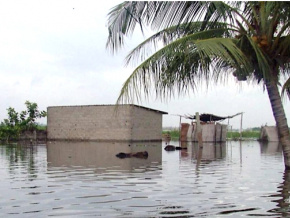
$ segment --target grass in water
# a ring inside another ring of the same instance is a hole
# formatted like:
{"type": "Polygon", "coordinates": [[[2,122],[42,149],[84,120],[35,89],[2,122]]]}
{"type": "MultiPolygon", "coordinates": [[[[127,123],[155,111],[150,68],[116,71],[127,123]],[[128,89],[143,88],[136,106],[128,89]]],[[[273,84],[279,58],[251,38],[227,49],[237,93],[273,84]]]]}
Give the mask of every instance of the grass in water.
{"type": "MultiPolygon", "coordinates": [[[[244,131],[242,131],[242,138],[251,139],[249,138],[258,139],[260,136],[260,131],[246,130],[244,131]]],[[[163,135],[168,134],[170,135],[172,139],[178,139],[179,137],[179,129],[175,129],[171,130],[164,130],[162,133],[163,135]]],[[[239,139],[240,137],[240,133],[236,131],[228,131],[227,134],[227,139],[239,139]]]]}
{"type": "Polygon", "coordinates": [[[172,129],[174,130],[170,130],[162,131],[163,136],[164,135],[168,135],[166,134],[170,135],[172,139],[179,139],[179,134],[180,136],[179,131],[179,129],[172,129]]]}
{"type": "MultiPolygon", "coordinates": [[[[244,130],[246,131],[242,131],[242,138],[249,138],[258,139],[260,136],[260,132],[258,131],[244,130]]],[[[227,132],[227,138],[230,139],[236,139],[240,138],[240,133],[238,132],[227,132]]]]}

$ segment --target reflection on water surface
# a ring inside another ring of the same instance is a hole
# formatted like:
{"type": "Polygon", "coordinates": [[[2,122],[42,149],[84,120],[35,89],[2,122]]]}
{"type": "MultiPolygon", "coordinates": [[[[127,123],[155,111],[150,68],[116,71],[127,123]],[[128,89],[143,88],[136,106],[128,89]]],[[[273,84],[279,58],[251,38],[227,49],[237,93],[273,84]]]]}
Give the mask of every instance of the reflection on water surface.
{"type": "Polygon", "coordinates": [[[286,217],[290,215],[289,208],[289,195],[290,175],[288,171],[284,172],[283,159],[280,146],[276,143],[261,144],[257,142],[230,142],[219,144],[204,143],[203,149],[199,149],[196,144],[190,143],[180,145],[176,142],[170,142],[176,146],[185,146],[188,150],[172,151],[164,151],[165,143],[129,143],[64,142],[52,142],[45,145],[0,145],[0,217],[44,217],[51,216],[74,217],[99,216],[108,217],[205,217],[225,216],[229,217],[252,216],[286,217]],[[146,150],[149,155],[147,159],[133,158],[119,159],[115,155],[120,152],[137,152],[146,150]]]}
{"type": "Polygon", "coordinates": [[[89,167],[91,166],[95,168],[98,172],[103,171],[107,171],[111,169],[122,170],[129,171],[143,166],[150,165],[155,162],[160,164],[162,157],[162,147],[161,142],[138,143],[112,142],[104,142],[100,143],[92,142],[51,142],[47,147],[47,155],[48,167],[75,166],[89,167]],[[131,153],[141,152],[146,150],[149,154],[148,159],[132,158],[121,159],[115,157],[118,152],[131,153]]]}

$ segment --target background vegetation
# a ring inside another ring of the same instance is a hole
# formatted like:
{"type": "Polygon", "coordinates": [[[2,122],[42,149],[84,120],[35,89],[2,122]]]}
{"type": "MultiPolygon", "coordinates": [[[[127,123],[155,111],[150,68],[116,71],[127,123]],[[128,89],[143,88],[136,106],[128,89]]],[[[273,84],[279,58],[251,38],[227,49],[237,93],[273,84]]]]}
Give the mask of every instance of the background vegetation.
{"type": "MultiPolygon", "coordinates": [[[[242,138],[247,139],[253,139],[255,140],[259,138],[260,136],[260,132],[261,128],[259,127],[256,127],[242,131],[242,138]]],[[[179,129],[177,128],[172,128],[174,129],[167,130],[163,130],[162,133],[164,134],[168,134],[170,135],[172,139],[179,139],[180,134],[179,133],[179,129]]],[[[228,131],[227,134],[227,139],[232,140],[236,140],[240,138],[240,134],[239,131],[235,130],[236,131],[228,131]]]]}
{"type": "Polygon", "coordinates": [[[31,103],[33,102],[26,101],[25,104],[27,109],[18,113],[14,108],[10,107],[7,110],[8,114],[8,118],[3,120],[0,124],[0,141],[7,141],[5,142],[17,140],[23,131],[44,130],[46,126],[42,126],[36,123],[36,119],[44,117],[48,116],[47,115],[46,111],[39,111],[38,109],[38,105],[35,103],[31,103]]]}

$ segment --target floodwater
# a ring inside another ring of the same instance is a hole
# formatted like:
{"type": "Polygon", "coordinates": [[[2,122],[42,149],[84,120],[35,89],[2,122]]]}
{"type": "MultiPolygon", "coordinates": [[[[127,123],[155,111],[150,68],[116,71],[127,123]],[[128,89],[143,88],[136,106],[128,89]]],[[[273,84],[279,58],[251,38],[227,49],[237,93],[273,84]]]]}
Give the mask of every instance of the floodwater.
{"type": "MultiPolygon", "coordinates": [[[[134,143],[129,145],[125,143],[69,142],[54,142],[36,145],[0,145],[0,217],[126,217],[246,217],[250,216],[259,217],[286,217],[290,216],[289,202],[290,172],[284,172],[283,160],[281,148],[277,143],[262,144],[255,141],[231,142],[219,144],[204,143],[204,149],[198,149],[197,145],[192,143],[182,144],[187,150],[169,152],[164,150],[165,143],[134,143]],[[114,155],[120,152],[134,152],[146,150],[149,155],[147,159],[132,158],[120,159],[114,155]]],[[[179,142],[170,142],[178,147],[179,142]]]]}

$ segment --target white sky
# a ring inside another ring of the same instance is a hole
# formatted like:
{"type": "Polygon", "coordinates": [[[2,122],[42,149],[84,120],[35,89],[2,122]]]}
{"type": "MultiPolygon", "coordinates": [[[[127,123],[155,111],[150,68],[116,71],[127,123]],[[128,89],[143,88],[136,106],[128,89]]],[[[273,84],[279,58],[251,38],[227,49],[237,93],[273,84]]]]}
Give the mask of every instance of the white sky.
{"type": "MultiPolygon", "coordinates": [[[[115,103],[123,83],[133,70],[124,66],[124,59],[128,51],[145,39],[141,34],[127,40],[127,48],[113,56],[105,47],[107,36],[106,20],[109,10],[121,1],[63,0],[52,0],[48,1],[36,0],[17,1],[13,0],[8,1],[0,0],[0,97],[1,101],[0,110],[0,121],[7,117],[7,108],[11,106],[20,111],[25,109],[24,101],[28,100],[32,102],[36,102],[41,110],[45,110],[49,106],[111,104],[115,103]]],[[[161,102],[153,97],[141,103],[141,105],[174,114],[180,114],[211,113],[222,116],[232,115],[244,111],[243,128],[260,126],[266,124],[271,125],[275,124],[267,94],[261,86],[256,86],[236,83],[233,77],[228,83],[222,86],[211,86],[208,90],[201,88],[197,93],[173,99],[166,102],[161,102]]],[[[179,117],[165,115],[163,119],[163,126],[179,126],[179,117]]],[[[240,122],[240,116],[229,121],[233,128],[239,128],[240,122]]],[[[284,101],[284,107],[288,121],[290,118],[290,102],[284,101]]]]}

